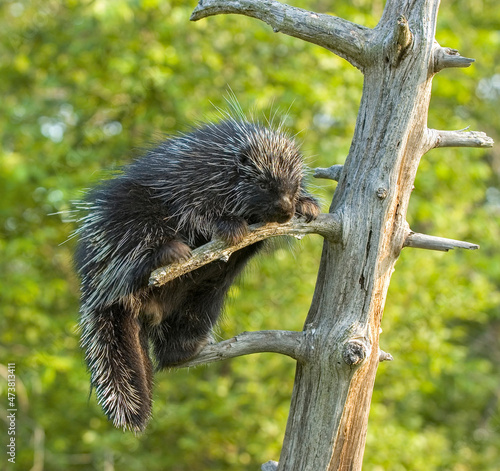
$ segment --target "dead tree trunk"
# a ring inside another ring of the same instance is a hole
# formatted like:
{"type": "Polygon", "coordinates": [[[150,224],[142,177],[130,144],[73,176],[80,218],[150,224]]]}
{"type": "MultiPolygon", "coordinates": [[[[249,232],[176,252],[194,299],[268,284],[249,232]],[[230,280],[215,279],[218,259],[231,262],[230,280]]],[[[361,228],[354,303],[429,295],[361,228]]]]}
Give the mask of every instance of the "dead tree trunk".
{"type": "MultiPolygon", "coordinates": [[[[317,230],[326,238],[313,301],[302,333],[273,332],[246,334],[207,348],[189,365],[259,351],[275,351],[287,354],[298,360],[292,403],[278,469],[288,471],[361,470],[372,390],[379,361],[391,357],[379,351],[379,331],[386,296],[393,268],[403,247],[417,247],[444,251],[454,247],[478,248],[471,244],[412,233],[406,222],[407,207],[420,159],[428,150],[438,147],[461,146],[479,147],[492,145],[492,140],[480,133],[429,130],[426,125],[433,76],[443,68],[469,66],[472,61],[461,56],[454,50],[440,47],[434,39],[439,0],[388,0],[381,20],[373,30],[339,18],[294,8],[272,0],[201,0],[192,16],[193,21],[216,14],[237,13],[261,19],[278,31],[315,43],[346,59],[364,74],[364,89],[352,144],[344,166],[332,168],[330,174],[339,181],[330,210],[329,228],[317,230]]],[[[318,174],[329,175],[324,169],[318,174]]]]}

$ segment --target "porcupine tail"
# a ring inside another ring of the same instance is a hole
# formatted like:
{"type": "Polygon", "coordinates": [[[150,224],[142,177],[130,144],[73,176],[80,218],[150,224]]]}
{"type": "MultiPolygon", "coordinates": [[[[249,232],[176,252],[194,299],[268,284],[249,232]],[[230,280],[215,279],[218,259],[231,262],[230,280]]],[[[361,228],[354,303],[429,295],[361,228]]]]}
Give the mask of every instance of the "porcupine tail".
{"type": "Polygon", "coordinates": [[[108,418],[114,426],[138,433],[144,430],[151,416],[152,402],[152,388],[153,368],[148,353],[148,345],[147,334],[134,315],[131,308],[124,303],[118,302],[82,315],[80,324],[82,331],[82,347],[84,348],[87,365],[91,374],[91,384],[95,388],[98,401],[108,418]]]}

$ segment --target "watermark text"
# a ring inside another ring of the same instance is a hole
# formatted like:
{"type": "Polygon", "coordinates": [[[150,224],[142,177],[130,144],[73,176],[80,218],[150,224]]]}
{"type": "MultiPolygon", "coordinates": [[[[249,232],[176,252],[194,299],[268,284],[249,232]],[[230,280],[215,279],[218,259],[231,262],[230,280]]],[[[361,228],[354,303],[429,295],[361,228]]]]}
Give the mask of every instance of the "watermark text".
{"type": "Polygon", "coordinates": [[[15,372],[16,368],[15,363],[8,363],[7,386],[7,432],[8,436],[7,443],[7,453],[8,461],[15,464],[16,454],[16,415],[17,411],[16,394],[16,377],[15,372]]]}

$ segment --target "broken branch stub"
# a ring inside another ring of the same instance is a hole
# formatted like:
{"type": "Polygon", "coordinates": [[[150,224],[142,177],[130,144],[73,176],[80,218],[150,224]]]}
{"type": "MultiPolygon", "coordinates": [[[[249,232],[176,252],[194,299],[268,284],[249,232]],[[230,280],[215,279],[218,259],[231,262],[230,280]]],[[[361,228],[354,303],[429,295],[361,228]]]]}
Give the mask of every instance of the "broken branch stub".
{"type": "Polygon", "coordinates": [[[427,139],[429,143],[429,148],[460,147],[483,148],[487,148],[492,147],[494,143],[493,139],[489,137],[483,132],[462,130],[456,131],[449,131],[429,129],[427,131],[427,139]]]}
{"type": "Polygon", "coordinates": [[[474,59],[461,56],[458,50],[446,47],[442,47],[436,42],[435,42],[433,71],[437,73],[446,68],[465,68],[470,66],[476,60],[474,59]]]}
{"type": "Polygon", "coordinates": [[[479,245],[463,241],[438,237],[417,233],[410,231],[404,242],[403,247],[409,247],[416,248],[439,251],[447,251],[459,248],[471,250],[475,250],[479,249],[479,245]]]}

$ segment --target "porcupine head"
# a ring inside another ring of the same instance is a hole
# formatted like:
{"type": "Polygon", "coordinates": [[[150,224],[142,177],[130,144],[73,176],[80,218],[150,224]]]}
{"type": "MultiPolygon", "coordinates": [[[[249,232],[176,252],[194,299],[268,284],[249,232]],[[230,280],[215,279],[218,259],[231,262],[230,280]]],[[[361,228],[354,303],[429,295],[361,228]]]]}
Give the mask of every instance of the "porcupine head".
{"type": "Polygon", "coordinates": [[[244,237],[250,224],[260,222],[285,222],[295,215],[311,220],[319,214],[318,202],[305,191],[303,158],[295,142],[280,126],[274,128],[227,113],[220,122],[200,125],[188,132],[166,140],[129,165],[113,178],[101,182],[87,194],[86,199],[78,204],[80,215],[75,263],[81,278],[81,306],[80,313],[81,343],[99,403],[114,426],[138,432],[143,431],[151,416],[153,371],[178,365],[197,354],[210,338],[211,330],[221,312],[227,291],[247,262],[263,245],[259,242],[234,252],[227,261],[216,261],[158,287],[148,287],[148,275],[158,267],[188,258],[191,250],[206,243],[216,235],[233,245],[244,237]]]}

